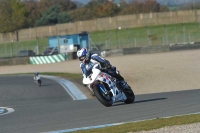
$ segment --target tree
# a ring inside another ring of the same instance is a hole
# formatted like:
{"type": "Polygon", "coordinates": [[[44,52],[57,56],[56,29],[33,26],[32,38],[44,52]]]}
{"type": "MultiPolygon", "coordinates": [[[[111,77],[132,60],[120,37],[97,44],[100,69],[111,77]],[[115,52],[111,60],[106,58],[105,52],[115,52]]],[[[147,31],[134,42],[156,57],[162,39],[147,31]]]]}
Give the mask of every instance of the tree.
{"type": "Polygon", "coordinates": [[[34,0],[27,0],[26,2],[25,0],[25,5],[28,11],[27,16],[27,20],[28,22],[27,27],[31,27],[35,25],[37,19],[38,20],[41,16],[41,15],[38,9],[38,6],[36,1],[34,0]]]}
{"type": "Polygon", "coordinates": [[[144,6],[143,9],[143,13],[154,12],[159,12],[160,10],[160,4],[155,0],[146,0],[143,5],[144,6]]]}
{"type": "Polygon", "coordinates": [[[157,2],[156,0],[145,0],[141,1],[135,1],[128,5],[128,7],[122,9],[120,13],[119,13],[120,15],[133,14],[145,13],[154,12],[169,11],[169,10],[166,6],[162,6],[158,3],[157,2]]]}
{"type": "Polygon", "coordinates": [[[160,6],[160,12],[168,12],[169,10],[168,6],[160,6]]]}
{"type": "Polygon", "coordinates": [[[92,0],[86,5],[85,6],[85,7],[91,9],[89,10],[94,10],[97,6],[106,4],[108,1],[109,0],[92,0]]]}
{"type": "Polygon", "coordinates": [[[126,0],[120,0],[119,5],[121,6],[119,7],[121,11],[122,9],[123,11],[123,9],[128,7],[128,2],[127,4],[126,0]]]}
{"type": "Polygon", "coordinates": [[[27,10],[25,7],[25,4],[19,0],[0,0],[0,32],[12,32],[19,29],[23,28],[26,24],[26,20],[27,10]]]}
{"type": "Polygon", "coordinates": [[[58,14],[60,13],[60,9],[58,5],[54,5],[52,6],[45,12],[44,13],[41,18],[41,19],[36,22],[36,26],[51,25],[57,24],[58,22],[58,14]]]}
{"type": "Polygon", "coordinates": [[[38,3],[38,8],[41,14],[47,10],[50,9],[48,8],[56,4],[57,5],[60,7],[61,12],[68,11],[72,10],[77,8],[75,3],[69,0],[40,0],[38,3]]]}
{"type": "Polygon", "coordinates": [[[101,17],[99,18],[104,17],[111,17],[117,15],[120,9],[115,3],[111,2],[108,2],[103,5],[100,5],[96,7],[96,17],[101,17]]]}
{"type": "Polygon", "coordinates": [[[55,3],[55,1],[51,0],[40,0],[37,5],[38,7],[38,9],[41,15],[49,9],[49,7],[52,7],[55,3]]]}
{"type": "Polygon", "coordinates": [[[82,7],[84,8],[79,8],[75,10],[70,11],[68,12],[70,17],[72,21],[77,21],[90,20],[95,18],[95,12],[88,8],[82,7]]]}
{"type": "Polygon", "coordinates": [[[118,14],[122,15],[135,14],[141,13],[143,9],[143,3],[135,1],[135,2],[132,3],[127,6],[126,8],[122,9],[120,13],[118,14]]]}
{"type": "Polygon", "coordinates": [[[41,19],[36,22],[36,26],[50,25],[54,25],[58,23],[61,23],[70,22],[71,20],[68,15],[67,12],[61,12],[61,10],[59,6],[58,5],[54,5],[52,6],[45,12],[43,14],[41,18],[41,19]]]}
{"type": "Polygon", "coordinates": [[[67,12],[62,12],[58,14],[58,23],[66,23],[71,21],[71,18],[69,16],[67,12]]]}
{"type": "Polygon", "coordinates": [[[64,12],[76,9],[77,8],[76,3],[73,2],[69,0],[56,0],[56,4],[60,5],[61,12],[64,12]]]}

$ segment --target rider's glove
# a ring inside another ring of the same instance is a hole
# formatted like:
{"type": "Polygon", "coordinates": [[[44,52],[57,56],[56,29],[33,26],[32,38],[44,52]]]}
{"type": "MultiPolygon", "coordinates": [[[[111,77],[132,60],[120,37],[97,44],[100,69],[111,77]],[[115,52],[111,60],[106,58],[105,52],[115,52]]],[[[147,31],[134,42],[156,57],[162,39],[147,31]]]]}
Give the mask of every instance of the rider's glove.
{"type": "Polygon", "coordinates": [[[101,67],[104,69],[109,69],[113,66],[109,63],[104,63],[106,62],[102,63],[101,62],[101,67]]]}
{"type": "Polygon", "coordinates": [[[106,69],[109,69],[113,66],[111,64],[107,64],[106,69]]]}

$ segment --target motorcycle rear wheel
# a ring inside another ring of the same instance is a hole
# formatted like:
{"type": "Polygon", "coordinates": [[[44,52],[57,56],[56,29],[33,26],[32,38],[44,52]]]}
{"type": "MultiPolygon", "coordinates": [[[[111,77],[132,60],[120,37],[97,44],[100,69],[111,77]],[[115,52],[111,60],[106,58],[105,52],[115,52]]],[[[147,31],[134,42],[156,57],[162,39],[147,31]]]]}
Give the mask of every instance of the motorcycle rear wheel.
{"type": "Polygon", "coordinates": [[[108,95],[107,95],[101,91],[100,87],[97,85],[93,88],[94,92],[94,93],[96,97],[103,105],[107,107],[112,106],[113,102],[112,101],[112,97],[108,95]]]}

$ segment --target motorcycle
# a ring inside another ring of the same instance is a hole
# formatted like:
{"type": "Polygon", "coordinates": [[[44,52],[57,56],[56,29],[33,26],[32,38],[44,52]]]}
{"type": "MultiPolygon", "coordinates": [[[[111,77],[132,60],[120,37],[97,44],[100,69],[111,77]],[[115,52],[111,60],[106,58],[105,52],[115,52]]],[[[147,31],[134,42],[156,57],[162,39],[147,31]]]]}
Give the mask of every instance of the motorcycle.
{"type": "Polygon", "coordinates": [[[87,86],[94,94],[99,101],[105,106],[107,107],[111,106],[115,103],[119,102],[123,102],[127,104],[133,103],[135,99],[135,97],[134,93],[129,85],[127,84],[125,88],[123,88],[123,89],[118,86],[117,85],[116,78],[113,77],[106,73],[101,71],[101,70],[93,68],[91,74],[88,76],[83,78],[83,84],[87,86]]]}
{"type": "Polygon", "coordinates": [[[36,76],[35,78],[34,76],[34,82],[39,86],[41,86],[42,81],[41,80],[40,76],[36,76]]]}

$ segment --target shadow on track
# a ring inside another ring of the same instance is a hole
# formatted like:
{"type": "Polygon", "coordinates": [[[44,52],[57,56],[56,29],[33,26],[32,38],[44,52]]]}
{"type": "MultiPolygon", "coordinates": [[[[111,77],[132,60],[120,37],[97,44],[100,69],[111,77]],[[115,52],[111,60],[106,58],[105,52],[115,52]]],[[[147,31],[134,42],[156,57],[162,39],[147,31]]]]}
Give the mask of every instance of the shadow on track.
{"type": "Polygon", "coordinates": [[[41,86],[39,87],[51,86],[54,84],[41,84],[41,86]]]}
{"type": "MultiPolygon", "coordinates": [[[[144,103],[145,102],[149,102],[161,100],[166,100],[168,98],[156,98],[154,99],[150,99],[137,101],[136,101],[131,104],[144,103]]],[[[118,104],[114,104],[113,106],[126,105],[128,105],[124,103],[120,103],[118,104]]],[[[129,105],[130,105],[130,104],[129,103],[129,105]]]]}
{"type": "Polygon", "coordinates": [[[145,100],[136,101],[133,103],[139,103],[148,102],[161,100],[166,100],[168,98],[157,98],[153,99],[149,99],[145,100]]]}

